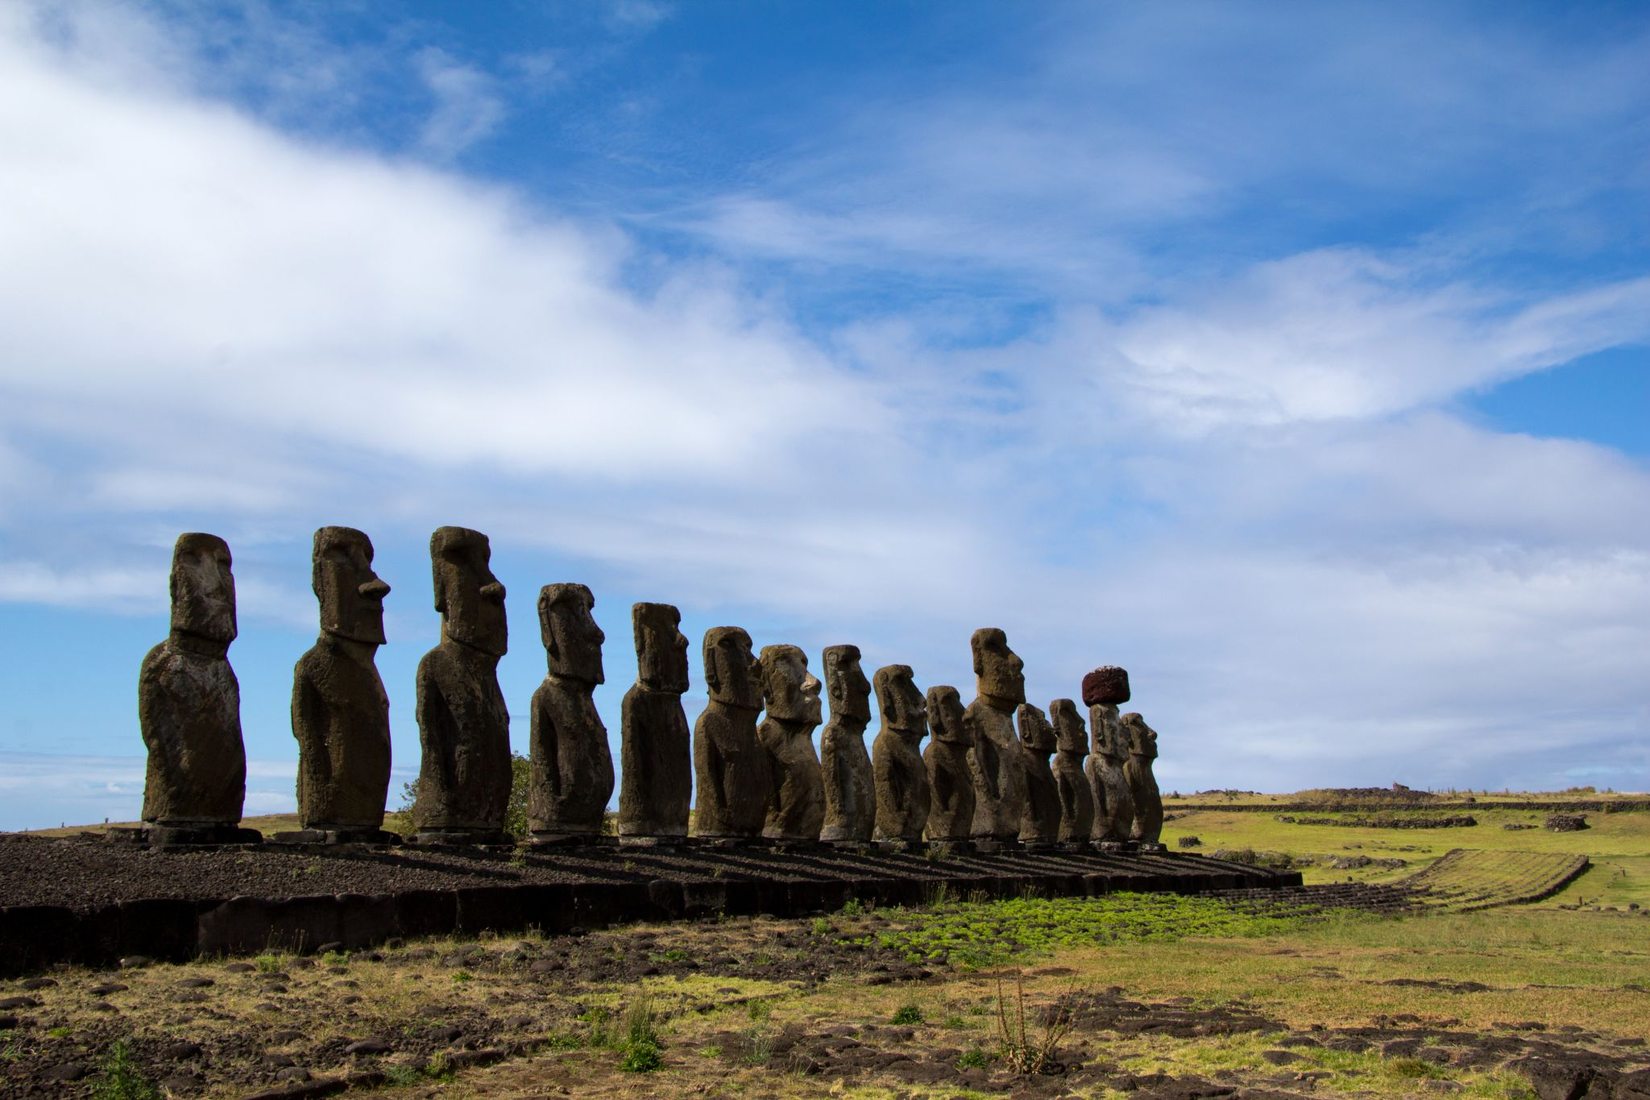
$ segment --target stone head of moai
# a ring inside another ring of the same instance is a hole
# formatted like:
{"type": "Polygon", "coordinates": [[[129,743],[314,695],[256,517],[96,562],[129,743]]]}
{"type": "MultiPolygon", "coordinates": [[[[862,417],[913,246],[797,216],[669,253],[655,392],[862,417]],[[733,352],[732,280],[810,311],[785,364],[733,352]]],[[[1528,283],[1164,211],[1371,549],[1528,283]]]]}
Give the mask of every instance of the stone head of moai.
{"type": "Polygon", "coordinates": [[[1082,695],[1085,706],[1106,705],[1120,705],[1129,701],[1131,696],[1127,670],[1117,666],[1099,666],[1085,675],[1082,682],[1082,695]]]}
{"type": "Polygon", "coordinates": [[[925,700],[926,717],[931,735],[935,741],[971,747],[974,743],[972,729],[964,720],[964,709],[958,689],[949,685],[936,685],[928,690],[925,700]]]}
{"type": "Polygon", "coordinates": [[[762,648],[759,659],[764,705],[767,716],[776,720],[817,726],[822,718],[821,682],[808,671],[806,654],[795,645],[773,645],[762,648]]]}
{"type": "Polygon", "coordinates": [[[549,671],[552,675],[590,685],[603,684],[602,646],[606,636],[592,616],[595,599],[588,586],[575,583],[559,583],[544,586],[539,593],[538,608],[542,639],[546,652],[549,671]]]}
{"type": "Polygon", "coordinates": [[[170,630],[174,638],[180,637],[225,649],[237,636],[236,602],[230,550],[223,538],[205,533],[191,532],[180,535],[175,544],[169,583],[171,602],[170,630]]]}
{"type": "Polygon", "coordinates": [[[391,587],[377,576],[372,567],[374,552],[371,541],[365,533],[349,527],[325,526],[315,531],[312,561],[312,585],[319,602],[321,632],[340,638],[373,645],[384,644],[383,602],[391,587]]]}
{"type": "Polygon", "coordinates": [[[1131,712],[1121,716],[1122,749],[1125,753],[1151,759],[1157,757],[1157,734],[1144,721],[1143,716],[1136,712],[1131,712]]]}
{"type": "Polygon", "coordinates": [[[635,603],[632,610],[633,627],[638,663],[638,680],[648,690],[678,694],[688,691],[689,683],[688,638],[679,630],[680,614],[676,606],[660,603],[635,603]]]}
{"type": "Polygon", "coordinates": [[[1046,754],[1054,752],[1057,746],[1055,731],[1042,709],[1030,703],[1020,703],[1016,710],[1016,719],[1021,741],[1028,749],[1040,754],[1046,754]]]}
{"type": "Polygon", "coordinates": [[[872,681],[884,725],[914,742],[927,734],[926,704],[914,681],[912,667],[905,665],[888,665],[877,670],[872,681]]]}
{"type": "Polygon", "coordinates": [[[726,706],[757,711],[762,705],[760,669],[752,653],[752,644],[748,633],[740,627],[712,627],[704,636],[703,653],[706,688],[711,700],[726,706]]]}
{"type": "Polygon", "coordinates": [[[490,545],[487,536],[471,529],[449,526],[439,528],[433,533],[430,544],[436,609],[442,616],[443,638],[500,658],[506,653],[508,637],[505,607],[505,587],[490,571],[490,545]]]}
{"type": "Polygon", "coordinates": [[[857,646],[844,644],[826,647],[823,656],[827,693],[829,697],[831,718],[867,723],[871,717],[869,700],[871,686],[861,667],[861,652],[857,646]]]}
{"type": "Polygon", "coordinates": [[[1009,647],[1005,632],[999,628],[989,627],[976,630],[971,637],[971,647],[978,694],[996,701],[1003,705],[1015,705],[1025,701],[1024,663],[1009,647]]]}
{"type": "Polygon", "coordinates": [[[1088,749],[1088,738],[1083,719],[1074,701],[1067,697],[1051,701],[1049,713],[1056,737],[1057,751],[1064,753],[1086,753],[1088,749]]]}

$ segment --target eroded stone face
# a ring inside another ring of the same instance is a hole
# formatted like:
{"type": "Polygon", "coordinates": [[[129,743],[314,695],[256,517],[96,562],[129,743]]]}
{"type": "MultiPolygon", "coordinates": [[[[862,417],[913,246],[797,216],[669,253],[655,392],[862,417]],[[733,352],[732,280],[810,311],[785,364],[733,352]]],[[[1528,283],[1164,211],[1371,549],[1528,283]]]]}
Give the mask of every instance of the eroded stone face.
{"type": "Polygon", "coordinates": [[[1023,751],[1027,795],[1019,836],[1023,844],[1048,844],[1056,841],[1060,824],[1060,807],[1057,784],[1051,769],[1049,756],[1057,746],[1054,731],[1043,711],[1033,704],[1023,703],[1017,707],[1016,715],[1023,751]]]}
{"type": "Polygon", "coordinates": [[[496,657],[502,657],[507,651],[508,634],[505,611],[505,587],[490,571],[490,542],[484,534],[470,529],[449,526],[437,529],[430,539],[436,609],[442,616],[443,637],[496,657]]]}
{"type": "Polygon", "coordinates": [[[245,756],[240,727],[238,682],[225,654],[236,635],[235,593],[228,545],[220,537],[202,533],[185,533],[176,542],[169,581],[172,603],[171,628],[168,638],[148,652],[139,670],[139,729],[148,751],[143,819],[150,824],[176,826],[232,826],[240,822],[245,788],[245,756]]]}
{"type": "Polygon", "coordinates": [[[681,694],[689,689],[688,638],[679,630],[680,614],[675,606],[659,603],[638,603],[633,606],[633,626],[638,662],[638,682],[648,690],[681,694]]]}
{"type": "Polygon", "coordinates": [[[381,828],[390,776],[391,750],[387,695],[374,663],[375,648],[383,642],[383,601],[390,588],[372,570],[373,548],[365,533],[346,527],[322,527],[315,533],[312,563],[313,584],[320,606],[321,638],[295,665],[291,728],[299,745],[298,796],[300,822],[305,829],[374,830],[381,828]]]}
{"type": "Polygon", "coordinates": [[[811,737],[821,718],[820,682],[808,672],[806,654],[794,645],[765,646],[759,658],[764,694],[765,714],[758,730],[758,739],[767,752],[775,787],[762,834],[770,839],[810,841],[819,839],[825,816],[824,786],[820,760],[811,737]]]}
{"type": "Polygon", "coordinates": [[[855,645],[837,645],[825,648],[823,657],[831,717],[847,719],[867,723],[871,717],[869,701],[871,686],[861,668],[861,652],[855,645]]]}
{"type": "Polygon", "coordinates": [[[230,552],[226,542],[218,536],[194,532],[180,535],[175,545],[169,584],[171,599],[171,632],[227,645],[237,638],[236,600],[230,552]]]}
{"type": "Polygon", "coordinates": [[[788,645],[765,646],[759,657],[765,712],[771,718],[817,726],[822,717],[821,684],[809,671],[806,655],[799,647],[788,645]]]}
{"type": "Polygon", "coordinates": [[[925,701],[927,718],[931,735],[935,741],[969,747],[973,744],[972,732],[964,721],[964,708],[957,688],[949,685],[938,685],[928,690],[925,701]]]}
{"type": "Polygon", "coordinates": [[[1158,844],[1163,822],[1163,808],[1160,793],[1155,780],[1152,763],[1157,754],[1157,735],[1144,721],[1141,715],[1132,712],[1122,716],[1121,725],[1130,751],[1123,768],[1134,803],[1134,817],[1130,838],[1142,844],[1153,845],[1158,844]]]}
{"type": "Polygon", "coordinates": [[[1085,770],[1095,802],[1095,819],[1093,839],[1106,843],[1122,843],[1130,838],[1135,816],[1133,795],[1124,765],[1127,753],[1123,745],[1123,731],[1117,705],[1101,703],[1090,707],[1090,722],[1093,751],[1085,763],[1085,770]]]}
{"type": "Polygon", "coordinates": [[[391,588],[376,575],[372,567],[374,552],[371,541],[365,533],[349,527],[326,526],[315,532],[312,561],[312,584],[319,602],[321,631],[336,637],[372,645],[384,645],[383,602],[391,588]]]}
{"type": "Polygon", "coordinates": [[[703,648],[707,691],[711,699],[728,706],[752,710],[760,710],[762,703],[759,666],[752,654],[752,642],[747,632],[737,627],[715,627],[706,632],[703,648]]]}
{"type": "Polygon", "coordinates": [[[602,648],[606,636],[593,617],[594,595],[586,585],[573,583],[545,585],[541,590],[538,603],[542,640],[545,647],[550,674],[592,685],[604,683],[602,648]]]}
{"type": "Polygon", "coordinates": [[[621,836],[672,838],[686,836],[690,817],[693,768],[690,732],[680,696],[688,687],[687,639],[679,630],[680,614],[673,605],[639,602],[633,606],[632,618],[638,663],[638,680],[624,697],[621,707],[621,767],[618,831],[621,836]]]}
{"type": "Polygon", "coordinates": [[[1081,715],[1074,700],[1063,698],[1054,700],[1050,703],[1050,719],[1055,731],[1057,752],[1085,754],[1088,750],[1088,734],[1081,715]]]}
{"type": "Polygon", "coordinates": [[[1025,701],[1023,662],[1009,647],[1005,634],[1000,628],[981,628],[972,635],[971,646],[978,693],[1013,706],[1025,701]]]}
{"type": "Polygon", "coordinates": [[[1020,738],[1025,745],[1034,752],[1046,755],[1056,750],[1056,739],[1054,730],[1043,710],[1033,704],[1023,703],[1017,707],[1016,716],[1020,738]]]}

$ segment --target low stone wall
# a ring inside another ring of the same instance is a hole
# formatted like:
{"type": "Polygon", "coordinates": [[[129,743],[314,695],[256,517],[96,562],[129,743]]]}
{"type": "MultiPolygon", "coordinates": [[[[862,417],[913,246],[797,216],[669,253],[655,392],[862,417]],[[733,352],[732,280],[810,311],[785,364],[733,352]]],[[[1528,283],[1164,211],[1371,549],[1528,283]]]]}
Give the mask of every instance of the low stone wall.
{"type": "MultiPolygon", "coordinates": [[[[878,905],[922,905],[943,898],[1100,895],[1120,891],[1195,893],[1239,889],[1272,889],[1299,885],[1301,876],[1186,854],[1019,853],[928,858],[918,854],[742,853],[739,870],[724,869],[716,879],[694,872],[692,853],[652,859],[659,877],[637,876],[635,854],[617,848],[592,860],[611,861],[614,880],[457,886],[453,888],[281,897],[126,898],[88,906],[18,905],[0,907],[0,974],[16,975],[63,962],[105,967],[133,955],[170,960],[276,951],[309,952],[333,945],[356,950],[395,937],[523,931],[532,927],[550,933],[622,923],[755,914],[790,916],[837,910],[851,900],[878,905]],[[664,877],[673,863],[683,864],[677,877],[664,877]]],[[[478,873],[497,866],[497,860],[478,860],[478,873]]]]}

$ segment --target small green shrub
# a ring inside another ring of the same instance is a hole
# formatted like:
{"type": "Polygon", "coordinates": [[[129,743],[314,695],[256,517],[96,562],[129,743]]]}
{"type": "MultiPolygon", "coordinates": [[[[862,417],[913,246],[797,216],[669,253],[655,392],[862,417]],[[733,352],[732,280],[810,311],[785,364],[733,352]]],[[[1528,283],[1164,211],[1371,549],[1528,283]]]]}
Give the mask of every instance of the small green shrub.
{"type": "Polygon", "coordinates": [[[141,1072],[132,1060],[129,1048],[123,1039],[113,1044],[101,1065],[101,1075],[93,1085],[91,1096],[96,1100],[162,1100],[162,1094],[158,1087],[141,1072]]]}
{"type": "Polygon", "coordinates": [[[916,1003],[907,1003],[896,1010],[891,1019],[891,1023],[897,1025],[917,1025],[923,1023],[925,1018],[922,1009],[916,1003]]]}
{"type": "Polygon", "coordinates": [[[974,1046],[963,1052],[956,1062],[959,1069],[984,1068],[990,1065],[992,1058],[987,1052],[977,1046],[974,1046]]]}

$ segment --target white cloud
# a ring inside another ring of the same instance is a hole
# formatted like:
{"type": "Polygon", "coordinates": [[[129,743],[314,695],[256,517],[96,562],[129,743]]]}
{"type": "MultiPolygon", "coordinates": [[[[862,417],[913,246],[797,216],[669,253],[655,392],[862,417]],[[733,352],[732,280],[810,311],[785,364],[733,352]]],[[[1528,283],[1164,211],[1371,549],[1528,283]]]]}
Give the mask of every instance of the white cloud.
{"type": "Polygon", "coordinates": [[[439,48],[429,47],[419,53],[416,62],[420,76],[436,103],[421,132],[420,145],[428,153],[441,160],[450,160],[491,135],[505,117],[505,105],[489,75],[473,67],[457,62],[439,48]]]}

